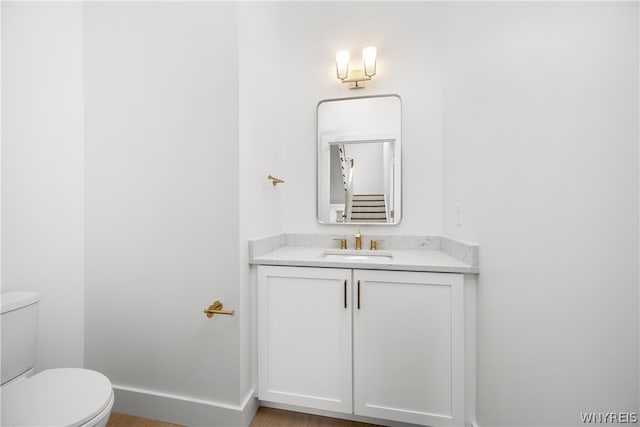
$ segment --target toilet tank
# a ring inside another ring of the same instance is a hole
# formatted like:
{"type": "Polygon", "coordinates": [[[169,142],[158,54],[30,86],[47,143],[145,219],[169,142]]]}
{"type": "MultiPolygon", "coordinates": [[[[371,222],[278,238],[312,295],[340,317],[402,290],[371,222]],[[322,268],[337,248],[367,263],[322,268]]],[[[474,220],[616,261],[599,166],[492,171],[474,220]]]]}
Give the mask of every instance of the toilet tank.
{"type": "Polygon", "coordinates": [[[29,371],[34,366],[36,346],[37,325],[39,294],[32,292],[9,292],[0,295],[1,317],[0,321],[1,327],[1,385],[29,371]]]}

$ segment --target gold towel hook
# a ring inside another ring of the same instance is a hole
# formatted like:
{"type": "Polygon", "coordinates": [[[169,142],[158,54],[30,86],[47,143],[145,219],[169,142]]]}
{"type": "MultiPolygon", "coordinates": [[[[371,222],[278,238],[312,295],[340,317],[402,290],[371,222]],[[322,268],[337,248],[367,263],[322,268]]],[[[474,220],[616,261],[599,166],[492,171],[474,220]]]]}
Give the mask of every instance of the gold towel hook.
{"type": "Polygon", "coordinates": [[[217,300],[205,310],[204,311],[204,312],[208,318],[212,317],[216,314],[228,315],[232,316],[235,314],[235,310],[222,310],[223,306],[223,304],[218,300],[217,300]]]}
{"type": "Polygon", "coordinates": [[[285,181],[281,179],[271,176],[273,175],[268,175],[267,179],[272,180],[273,187],[280,183],[284,183],[285,181]]]}

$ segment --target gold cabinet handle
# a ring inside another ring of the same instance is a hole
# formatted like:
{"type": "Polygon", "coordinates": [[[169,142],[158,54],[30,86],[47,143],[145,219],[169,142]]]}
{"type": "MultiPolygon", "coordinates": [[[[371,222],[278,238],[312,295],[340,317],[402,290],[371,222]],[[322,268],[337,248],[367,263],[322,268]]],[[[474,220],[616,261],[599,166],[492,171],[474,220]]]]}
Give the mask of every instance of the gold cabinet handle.
{"type": "Polygon", "coordinates": [[[228,315],[232,316],[235,314],[235,310],[222,310],[223,306],[221,302],[217,300],[206,309],[205,308],[204,312],[208,318],[212,317],[216,314],[228,315]]]}
{"type": "Polygon", "coordinates": [[[344,307],[346,310],[347,306],[347,279],[345,279],[344,282],[344,307]]]}

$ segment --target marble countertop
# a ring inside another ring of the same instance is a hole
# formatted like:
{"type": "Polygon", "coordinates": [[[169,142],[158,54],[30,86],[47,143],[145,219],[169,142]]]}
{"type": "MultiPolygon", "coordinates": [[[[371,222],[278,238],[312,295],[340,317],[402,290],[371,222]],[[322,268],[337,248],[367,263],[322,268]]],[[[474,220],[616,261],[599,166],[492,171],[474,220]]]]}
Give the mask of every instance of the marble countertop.
{"type": "MultiPolygon", "coordinates": [[[[364,259],[353,259],[348,257],[344,259],[327,259],[322,255],[327,251],[334,253],[341,252],[331,245],[303,246],[286,245],[285,240],[263,250],[254,252],[250,248],[250,256],[249,263],[256,265],[273,265],[365,269],[461,273],[478,274],[479,270],[477,259],[472,263],[465,262],[441,250],[435,245],[429,245],[424,248],[387,248],[379,250],[379,253],[390,252],[392,257],[377,256],[364,259]]],[[[361,254],[366,255],[371,251],[363,250],[361,254]]],[[[359,253],[351,250],[347,253],[359,253]]]]}

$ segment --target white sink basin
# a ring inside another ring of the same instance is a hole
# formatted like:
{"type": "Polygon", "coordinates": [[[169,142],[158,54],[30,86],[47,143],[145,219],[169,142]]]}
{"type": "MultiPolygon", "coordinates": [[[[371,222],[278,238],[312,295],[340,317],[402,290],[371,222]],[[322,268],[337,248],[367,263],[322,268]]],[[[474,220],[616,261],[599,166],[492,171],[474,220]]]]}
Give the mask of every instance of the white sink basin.
{"type": "Polygon", "coordinates": [[[323,252],[320,256],[321,257],[328,260],[376,260],[380,261],[392,259],[394,255],[389,251],[383,251],[377,250],[373,251],[369,250],[328,250],[323,252]]]}

